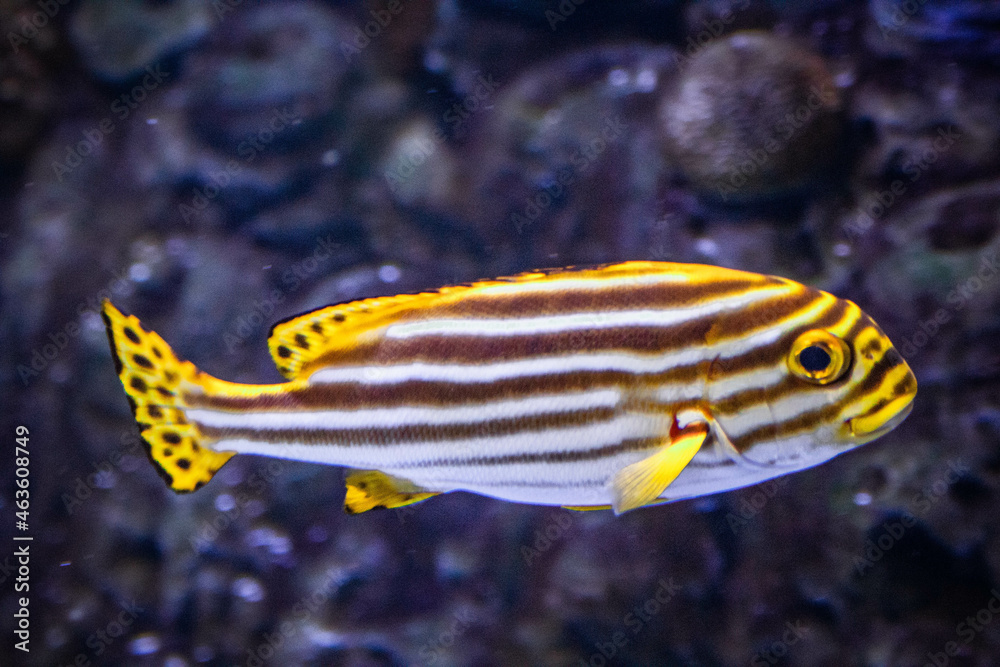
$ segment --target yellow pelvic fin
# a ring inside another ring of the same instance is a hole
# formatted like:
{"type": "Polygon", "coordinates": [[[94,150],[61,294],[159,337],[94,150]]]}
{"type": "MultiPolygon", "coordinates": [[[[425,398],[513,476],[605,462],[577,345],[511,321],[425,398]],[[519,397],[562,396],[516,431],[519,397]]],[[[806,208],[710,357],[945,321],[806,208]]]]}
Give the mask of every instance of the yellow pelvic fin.
{"type": "Polygon", "coordinates": [[[350,514],[355,514],[381,508],[396,508],[422,501],[439,494],[419,487],[408,480],[391,476],[383,472],[371,470],[351,472],[346,479],[346,492],[344,510],[350,514]]]}
{"type": "Polygon", "coordinates": [[[179,360],[159,335],[145,330],[135,316],[125,316],[108,301],[103,301],[103,314],[116,369],[132,408],[149,455],[158,471],[172,489],[180,493],[194,491],[206,483],[235,454],[231,452],[217,452],[208,448],[208,444],[195,425],[188,422],[186,415],[185,388],[214,380],[201,373],[189,362],[179,360]]]}
{"type": "Polygon", "coordinates": [[[708,434],[707,424],[697,423],[678,433],[650,456],[617,472],[612,481],[613,502],[612,507],[616,515],[655,502],[663,491],[672,483],[693,458],[704,442],[708,434]]]}

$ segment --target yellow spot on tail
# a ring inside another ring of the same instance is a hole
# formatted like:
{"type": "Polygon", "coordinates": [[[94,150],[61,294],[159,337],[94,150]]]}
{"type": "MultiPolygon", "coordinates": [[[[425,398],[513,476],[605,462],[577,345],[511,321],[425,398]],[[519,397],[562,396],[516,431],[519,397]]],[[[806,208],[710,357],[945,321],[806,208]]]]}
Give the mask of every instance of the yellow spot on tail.
{"type": "Polygon", "coordinates": [[[667,442],[652,455],[619,471],[612,480],[613,501],[612,508],[616,515],[655,502],[660,494],[671,484],[693,458],[707,437],[707,424],[699,423],[689,427],[667,442]]]}
{"type": "Polygon", "coordinates": [[[202,374],[189,362],[179,360],[159,335],[145,330],[136,317],[123,315],[108,300],[103,305],[103,316],[118,374],[129,400],[151,459],[169,486],[176,492],[192,492],[209,481],[218,469],[235,454],[211,450],[195,425],[188,422],[185,415],[185,393],[210,379],[202,374]]]}
{"type": "Polygon", "coordinates": [[[354,471],[346,477],[347,492],[345,498],[344,511],[350,514],[356,514],[378,508],[396,508],[422,501],[439,494],[419,487],[408,480],[394,477],[378,471],[354,471]]]}

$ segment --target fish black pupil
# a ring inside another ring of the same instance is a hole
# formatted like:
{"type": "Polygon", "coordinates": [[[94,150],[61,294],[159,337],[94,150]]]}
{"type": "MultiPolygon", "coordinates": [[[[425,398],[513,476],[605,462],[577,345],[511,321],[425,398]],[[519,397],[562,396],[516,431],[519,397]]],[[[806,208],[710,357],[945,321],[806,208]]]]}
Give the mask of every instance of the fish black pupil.
{"type": "Polygon", "coordinates": [[[799,358],[800,363],[805,370],[811,373],[820,372],[826,370],[829,366],[832,360],[830,354],[826,350],[819,346],[814,345],[806,348],[800,353],[799,358]]]}

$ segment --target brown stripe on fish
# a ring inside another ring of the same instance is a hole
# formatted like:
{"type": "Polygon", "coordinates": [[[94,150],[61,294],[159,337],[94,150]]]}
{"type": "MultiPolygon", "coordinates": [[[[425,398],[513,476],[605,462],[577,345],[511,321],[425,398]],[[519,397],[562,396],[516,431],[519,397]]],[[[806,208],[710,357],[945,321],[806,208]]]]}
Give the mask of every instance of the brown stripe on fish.
{"type": "MultiPolygon", "coordinates": [[[[536,282],[523,280],[523,275],[506,282],[489,281],[443,288],[438,291],[369,299],[334,305],[322,309],[330,322],[313,322],[313,332],[335,334],[338,327],[348,331],[410,320],[447,316],[484,317],[514,313],[522,317],[551,316],[582,311],[624,311],[632,309],[666,310],[689,307],[741,294],[792,290],[797,285],[781,278],[731,271],[732,277],[720,277],[713,280],[678,280],[674,274],[636,271],[610,276],[596,276],[591,272],[571,272],[536,282]],[[391,318],[379,321],[380,308],[395,301],[391,318]]],[[[272,333],[283,325],[300,317],[296,316],[279,322],[272,327],[272,333]]]]}
{"type": "Polygon", "coordinates": [[[372,344],[370,350],[358,350],[356,355],[338,359],[339,363],[372,361],[397,364],[415,361],[428,363],[441,362],[467,364],[478,364],[571,353],[613,351],[626,351],[633,354],[660,353],[680,349],[703,339],[711,323],[707,319],[670,327],[634,327],[607,328],[525,336],[423,336],[399,340],[384,339],[372,344]]]}
{"type": "Polygon", "coordinates": [[[516,465],[542,463],[572,463],[597,460],[615,456],[624,453],[650,450],[662,445],[662,438],[637,438],[628,439],[616,444],[577,450],[526,453],[520,454],[463,458],[450,458],[444,457],[421,462],[420,465],[446,466],[485,466],[516,465]]]}
{"type": "Polygon", "coordinates": [[[710,333],[709,343],[719,340],[738,339],[756,330],[766,329],[784,320],[791,318],[822,301],[828,301],[833,305],[835,298],[823,292],[798,285],[796,290],[788,294],[773,299],[763,300],[720,318],[714,324],[710,333]]]}
{"type": "Polygon", "coordinates": [[[421,407],[446,407],[460,405],[488,405],[497,400],[607,388],[623,388],[627,391],[653,387],[659,379],[695,382],[698,378],[699,366],[684,366],[658,375],[642,376],[616,371],[582,371],[501,379],[488,383],[461,384],[445,381],[408,380],[401,383],[360,385],[353,383],[331,383],[303,384],[283,392],[260,396],[192,394],[186,397],[192,407],[235,412],[254,412],[266,410],[301,410],[334,409],[352,410],[409,405],[421,407]]]}
{"type": "Polygon", "coordinates": [[[490,317],[506,313],[517,313],[521,316],[542,316],[584,311],[617,311],[644,308],[662,309],[690,307],[712,300],[738,294],[762,287],[784,285],[783,281],[773,278],[766,280],[739,277],[735,279],[710,282],[675,282],[667,280],[653,284],[643,283],[627,284],[628,278],[624,278],[625,285],[610,285],[604,281],[593,280],[593,287],[570,286],[560,291],[547,290],[530,293],[473,293],[463,296],[459,304],[445,296],[439,303],[418,309],[422,317],[455,315],[459,309],[463,317],[490,317]]]}
{"type": "Polygon", "coordinates": [[[886,376],[895,368],[905,363],[898,351],[893,347],[884,352],[881,358],[875,363],[867,376],[853,388],[846,398],[849,401],[868,394],[878,392],[886,376]]]}
{"type": "Polygon", "coordinates": [[[476,438],[497,437],[529,432],[542,433],[549,430],[583,426],[612,419],[618,412],[612,408],[595,408],[587,410],[555,412],[499,419],[450,424],[434,424],[422,423],[392,427],[374,425],[366,428],[257,428],[219,427],[193,421],[202,434],[214,440],[231,440],[242,439],[274,443],[296,442],[311,445],[351,446],[356,445],[391,446],[419,443],[441,443],[446,445],[448,441],[476,438]]]}
{"type": "MultiPolygon", "coordinates": [[[[361,343],[351,350],[336,350],[320,357],[309,366],[313,368],[371,362],[400,364],[412,361],[474,364],[571,352],[625,350],[631,353],[654,352],[665,353],[708,343],[722,343],[729,339],[735,340],[776,325],[824,299],[834,299],[812,289],[798,293],[778,295],[764,299],[746,308],[697,317],[680,323],[662,326],[640,325],[561,331],[528,335],[500,335],[487,337],[471,335],[422,335],[403,339],[381,338],[361,343]]],[[[593,314],[595,325],[614,321],[614,313],[589,311],[580,314],[593,314]]],[[[521,314],[512,314],[515,321],[521,314]]]]}

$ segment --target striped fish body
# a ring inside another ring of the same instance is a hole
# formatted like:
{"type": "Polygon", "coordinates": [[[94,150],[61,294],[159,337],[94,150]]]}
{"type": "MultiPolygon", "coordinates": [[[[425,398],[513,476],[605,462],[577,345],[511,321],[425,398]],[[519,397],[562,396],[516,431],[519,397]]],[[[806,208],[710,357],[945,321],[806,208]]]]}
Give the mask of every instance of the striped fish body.
{"type": "Polygon", "coordinates": [[[327,307],[275,325],[269,341],[271,353],[288,382],[276,385],[241,385],[217,380],[176,359],[161,338],[106,303],[105,316],[119,372],[153,459],[174,490],[189,491],[205,483],[234,452],[345,466],[366,472],[349,476],[347,507],[355,511],[422,500],[436,493],[464,490],[518,502],[587,507],[612,506],[617,510],[740,487],[817,464],[888,431],[906,416],[917,387],[911,371],[876,324],[853,303],[786,279],[706,266],[648,262],[631,262],[591,269],[547,271],[441,289],[437,292],[370,299],[327,307]]]}

